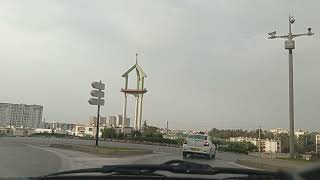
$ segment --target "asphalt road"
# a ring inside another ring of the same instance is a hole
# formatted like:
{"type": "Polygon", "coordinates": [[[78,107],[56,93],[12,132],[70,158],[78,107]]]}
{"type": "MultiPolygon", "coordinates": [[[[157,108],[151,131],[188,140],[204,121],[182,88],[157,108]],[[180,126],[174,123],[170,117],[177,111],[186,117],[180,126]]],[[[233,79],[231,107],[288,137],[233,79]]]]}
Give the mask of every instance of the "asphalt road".
{"type": "Polygon", "coordinates": [[[47,174],[51,172],[58,171],[61,163],[61,159],[54,154],[38,149],[31,147],[26,144],[8,140],[4,140],[0,138],[0,176],[3,177],[14,176],[19,177],[24,176],[28,176],[36,174],[47,174]]]}
{"type": "MultiPolygon", "coordinates": [[[[175,159],[182,159],[181,148],[155,146],[138,144],[134,144],[114,142],[100,142],[101,145],[107,145],[119,147],[123,147],[143,149],[151,149],[155,151],[155,154],[149,155],[120,158],[104,158],[91,154],[67,150],[58,149],[47,147],[53,143],[67,143],[92,145],[96,142],[90,140],[66,139],[50,138],[11,137],[0,137],[0,177],[11,177],[34,176],[38,176],[65,170],[93,167],[101,167],[102,165],[123,164],[156,164],[175,159]]],[[[208,164],[212,166],[223,167],[242,167],[234,163],[237,159],[246,158],[255,158],[253,157],[244,155],[229,153],[217,153],[216,159],[212,160],[201,158],[189,158],[183,159],[190,161],[200,163],[208,164]]]]}

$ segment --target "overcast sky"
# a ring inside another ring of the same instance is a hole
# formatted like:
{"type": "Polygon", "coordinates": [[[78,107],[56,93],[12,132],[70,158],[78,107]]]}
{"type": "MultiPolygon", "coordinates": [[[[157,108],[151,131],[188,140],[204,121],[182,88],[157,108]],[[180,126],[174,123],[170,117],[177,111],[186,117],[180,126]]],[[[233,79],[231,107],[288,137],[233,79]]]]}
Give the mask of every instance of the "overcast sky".
{"type": "MultiPolygon", "coordinates": [[[[39,104],[44,106],[44,117],[51,122],[86,122],[89,116],[96,116],[96,107],[88,105],[90,82],[101,80],[107,84],[106,104],[101,111],[105,116],[122,114],[123,96],[119,90],[125,85],[121,75],[135,63],[135,53],[139,52],[139,63],[148,76],[145,80],[145,86],[149,92],[144,96],[143,118],[153,125],[164,127],[167,120],[171,128],[194,129],[229,128],[239,128],[252,129],[261,126],[265,128],[288,127],[288,52],[284,50],[284,40],[267,40],[267,33],[277,29],[278,35],[288,33],[288,13],[295,14],[296,21],[293,26],[293,32],[304,33],[307,27],[312,27],[316,36],[297,38],[294,53],[295,102],[296,128],[305,128],[311,130],[320,130],[320,61],[319,2],[315,0],[307,3],[299,0],[277,1],[232,0],[206,1],[143,0],[85,1],[47,1],[43,0],[33,1],[2,0],[0,4],[0,102],[39,104]]],[[[129,99],[129,115],[131,118],[134,110],[134,97],[129,99]]]]}

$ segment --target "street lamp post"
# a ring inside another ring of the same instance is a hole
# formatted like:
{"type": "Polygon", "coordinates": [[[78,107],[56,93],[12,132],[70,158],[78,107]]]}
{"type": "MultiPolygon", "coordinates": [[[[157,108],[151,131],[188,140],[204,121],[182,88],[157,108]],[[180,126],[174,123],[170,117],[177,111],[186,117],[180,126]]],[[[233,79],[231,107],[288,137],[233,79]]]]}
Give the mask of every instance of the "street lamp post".
{"type": "Polygon", "coordinates": [[[284,35],[278,36],[276,35],[276,31],[269,33],[269,39],[281,38],[285,38],[285,47],[289,52],[289,102],[289,116],[290,132],[289,136],[290,152],[290,158],[294,158],[294,146],[295,142],[294,133],[294,106],[293,77],[293,56],[292,52],[295,47],[295,42],[293,39],[300,36],[310,36],[315,34],[311,32],[311,28],[307,28],[308,32],[307,33],[297,34],[292,34],[291,27],[291,23],[292,25],[295,21],[294,17],[289,15],[289,31],[288,35],[284,35]]]}

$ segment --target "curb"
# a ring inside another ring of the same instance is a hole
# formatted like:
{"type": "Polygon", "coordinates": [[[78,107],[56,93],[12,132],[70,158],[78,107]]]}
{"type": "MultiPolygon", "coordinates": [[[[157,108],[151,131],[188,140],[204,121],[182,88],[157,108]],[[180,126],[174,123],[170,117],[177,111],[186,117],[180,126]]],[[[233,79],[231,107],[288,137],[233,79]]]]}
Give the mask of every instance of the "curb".
{"type": "Polygon", "coordinates": [[[116,150],[104,149],[92,147],[80,145],[68,144],[51,144],[50,147],[67,149],[84,152],[97,154],[104,155],[125,155],[129,156],[134,155],[138,155],[151,154],[154,152],[151,150],[134,150],[136,149],[130,150],[116,150]]]}

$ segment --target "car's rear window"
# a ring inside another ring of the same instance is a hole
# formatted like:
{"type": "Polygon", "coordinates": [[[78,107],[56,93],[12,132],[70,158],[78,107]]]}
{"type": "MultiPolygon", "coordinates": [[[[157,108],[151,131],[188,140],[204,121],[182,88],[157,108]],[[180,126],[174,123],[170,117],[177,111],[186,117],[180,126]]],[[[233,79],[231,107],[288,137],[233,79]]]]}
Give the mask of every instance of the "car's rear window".
{"type": "Polygon", "coordinates": [[[188,138],[197,139],[207,140],[207,136],[201,135],[189,135],[188,138]]]}

